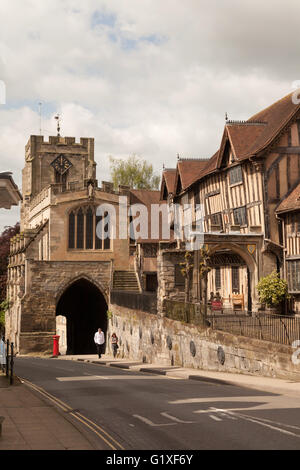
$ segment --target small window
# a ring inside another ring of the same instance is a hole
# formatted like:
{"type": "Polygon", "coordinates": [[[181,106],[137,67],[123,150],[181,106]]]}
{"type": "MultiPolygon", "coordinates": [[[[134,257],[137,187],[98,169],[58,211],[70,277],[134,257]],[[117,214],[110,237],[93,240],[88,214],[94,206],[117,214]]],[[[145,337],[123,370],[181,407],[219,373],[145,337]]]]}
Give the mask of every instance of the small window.
{"type": "Polygon", "coordinates": [[[211,223],[212,225],[216,225],[222,227],[222,214],[220,213],[216,213],[211,215],[211,223]]]}
{"type": "Polygon", "coordinates": [[[229,170],[229,181],[230,185],[241,183],[243,183],[242,169],[240,165],[239,166],[235,166],[229,170]]]}
{"type": "Polygon", "coordinates": [[[241,207],[233,210],[234,224],[236,225],[243,226],[247,225],[247,216],[246,207],[241,207]]]}
{"type": "Polygon", "coordinates": [[[232,291],[234,294],[238,294],[240,289],[239,280],[239,267],[234,267],[233,265],[232,270],[232,291]]]}
{"type": "Polygon", "coordinates": [[[215,270],[215,287],[216,291],[219,291],[221,288],[221,271],[220,267],[216,267],[215,270]]]}

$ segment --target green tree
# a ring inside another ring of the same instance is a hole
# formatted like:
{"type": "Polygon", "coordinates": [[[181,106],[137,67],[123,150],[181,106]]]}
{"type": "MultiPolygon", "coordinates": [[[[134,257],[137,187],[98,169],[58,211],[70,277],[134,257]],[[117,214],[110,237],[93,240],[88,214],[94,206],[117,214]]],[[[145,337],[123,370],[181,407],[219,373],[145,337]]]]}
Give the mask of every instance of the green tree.
{"type": "Polygon", "coordinates": [[[119,185],[126,185],[133,189],[145,189],[154,190],[159,188],[160,177],[154,174],[152,163],[147,163],[146,161],[141,159],[136,155],[132,155],[127,158],[127,160],[110,157],[110,162],[111,178],[115,188],[117,190],[119,185]]]}

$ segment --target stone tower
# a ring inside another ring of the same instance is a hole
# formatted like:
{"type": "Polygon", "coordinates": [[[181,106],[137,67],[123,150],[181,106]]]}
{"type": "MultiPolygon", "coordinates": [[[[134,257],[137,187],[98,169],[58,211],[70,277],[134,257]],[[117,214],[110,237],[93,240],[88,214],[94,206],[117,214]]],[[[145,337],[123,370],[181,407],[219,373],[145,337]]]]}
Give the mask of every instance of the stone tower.
{"type": "MultiPolygon", "coordinates": [[[[107,327],[107,312],[109,301],[109,294],[114,272],[118,270],[130,270],[129,240],[111,236],[104,238],[100,236],[97,227],[102,218],[97,212],[97,208],[103,203],[115,208],[118,225],[119,196],[125,192],[114,190],[112,183],[104,182],[99,188],[96,177],[96,164],[94,160],[94,138],[82,138],[77,143],[73,137],[49,137],[49,141],[45,141],[43,136],[31,136],[25,148],[25,166],[23,170],[23,200],[21,210],[21,233],[12,239],[8,272],[8,289],[9,309],[6,315],[6,335],[15,343],[16,351],[23,354],[35,352],[51,352],[53,342],[52,337],[56,331],[56,316],[66,316],[68,352],[73,353],[89,353],[93,351],[93,334],[100,327],[105,331],[107,327]]],[[[103,236],[105,225],[101,227],[103,236]]]]}

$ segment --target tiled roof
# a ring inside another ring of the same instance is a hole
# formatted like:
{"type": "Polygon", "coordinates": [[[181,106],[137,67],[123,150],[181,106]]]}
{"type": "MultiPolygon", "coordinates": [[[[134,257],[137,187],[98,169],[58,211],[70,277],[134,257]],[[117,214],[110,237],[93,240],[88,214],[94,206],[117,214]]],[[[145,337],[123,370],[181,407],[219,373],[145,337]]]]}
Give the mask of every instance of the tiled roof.
{"type": "Polygon", "coordinates": [[[300,182],[296,187],[279,205],[276,210],[277,213],[281,213],[288,212],[296,210],[300,210],[300,182]]]}
{"type": "MultiPolygon", "coordinates": [[[[137,243],[157,243],[161,240],[163,240],[161,236],[159,239],[151,239],[151,204],[157,204],[161,205],[166,204],[167,206],[167,202],[160,200],[160,191],[152,190],[141,189],[141,190],[130,189],[130,204],[142,204],[146,206],[148,211],[148,238],[141,238],[137,239],[137,243]]],[[[161,226],[160,228],[160,235],[161,233],[161,226]]],[[[171,237],[172,239],[172,232],[171,237]]]]}
{"type": "Polygon", "coordinates": [[[179,161],[177,165],[179,173],[183,175],[181,179],[182,183],[182,189],[185,190],[198,180],[218,169],[220,166],[225,145],[228,139],[237,160],[241,161],[248,158],[261,155],[296,114],[300,109],[300,104],[294,104],[292,98],[293,93],[290,94],[279,100],[250,118],[246,121],[228,121],[225,125],[222,141],[219,149],[202,168],[201,162],[197,170],[197,162],[194,167],[191,162],[183,164],[179,161]]]}
{"type": "Polygon", "coordinates": [[[172,169],[167,169],[163,170],[162,178],[165,182],[167,189],[168,193],[173,193],[174,191],[175,180],[176,174],[176,168],[172,169]]]}
{"type": "Polygon", "coordinates": [[[177,165],[177,169],[175,185],[177,185],[178,178],[180,177],[182,187],[182,191],[188,188],[191,184],[199,179],[202,175],[209,162],[209,159],[179,159],[177,165]]]}

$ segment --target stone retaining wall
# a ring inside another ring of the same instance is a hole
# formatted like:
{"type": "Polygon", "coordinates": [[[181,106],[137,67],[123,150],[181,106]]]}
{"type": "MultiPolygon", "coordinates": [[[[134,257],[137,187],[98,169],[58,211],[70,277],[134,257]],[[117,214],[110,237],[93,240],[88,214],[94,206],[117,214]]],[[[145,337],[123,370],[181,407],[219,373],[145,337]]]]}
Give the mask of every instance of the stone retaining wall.
{"type": "Polygon", "coordinates": [[[235,335],[228,333],[186,324],[181,322],[114,305],[110,305],[111,318],[109,322],[107,341],[109,342],[110,334],[115,331],[119,339],[119,353],[121,357],[152,363],[164,364],[165,366],[176,365],[190,368],[256,375],[269,377],[286,378],[294,380],[300,380],[300,365],[293,364],[292,357],[296,350],[291,347],[273,343],[235,335]]]}

